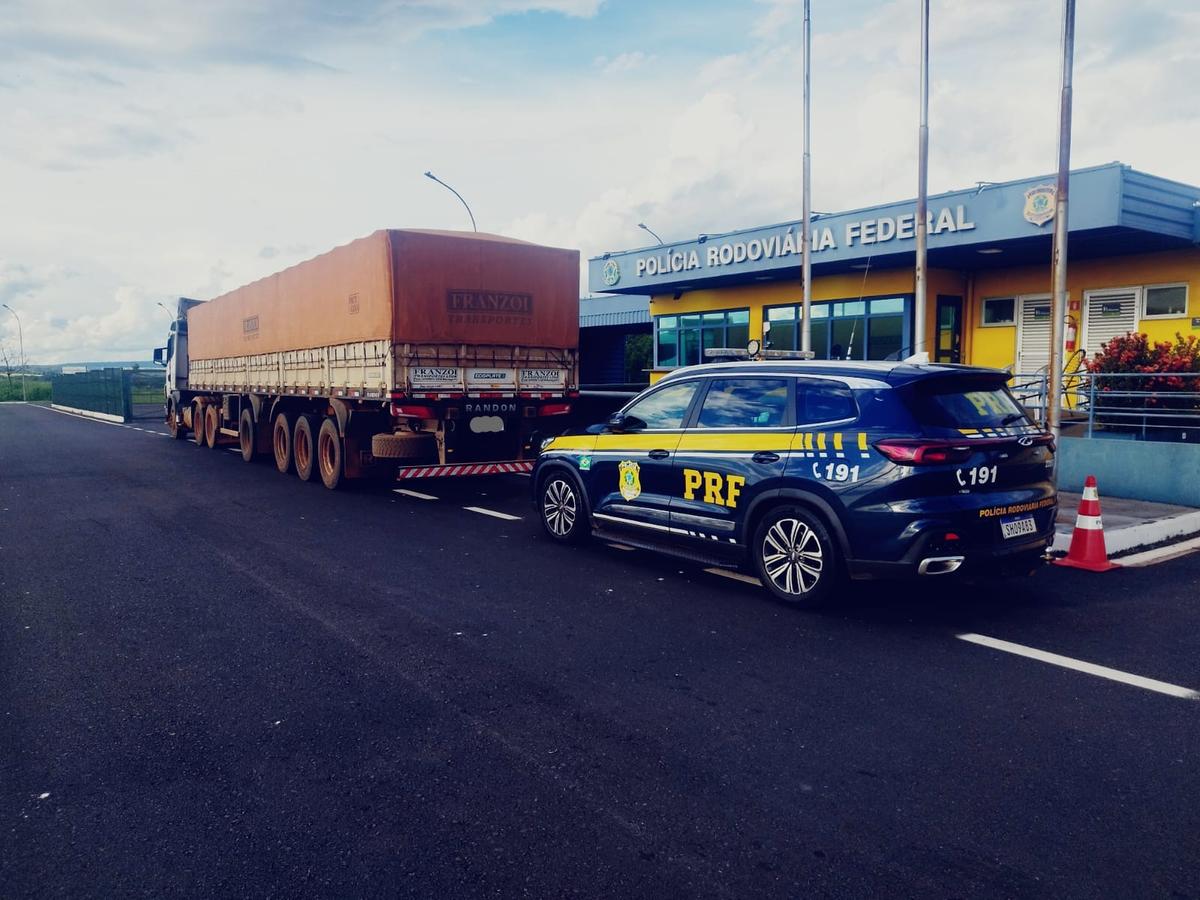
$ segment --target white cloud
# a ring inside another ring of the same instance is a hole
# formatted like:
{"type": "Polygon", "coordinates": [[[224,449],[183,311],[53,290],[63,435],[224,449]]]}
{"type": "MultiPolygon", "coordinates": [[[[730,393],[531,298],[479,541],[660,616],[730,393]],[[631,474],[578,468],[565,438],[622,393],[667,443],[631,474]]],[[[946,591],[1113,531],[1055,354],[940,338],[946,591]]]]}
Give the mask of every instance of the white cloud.
{"type": "MultiPolygon", "coordinates": [[[[639,220],[669,240],[794,218],[800,210],[800,29],[796,2],[761,3],[738,34],[666,4],[643,5],[629,31],[617,33],[598,0],[463,0],[330,6],[314,3],[10,4],[0,30],[0,177],[6,187],[0,242],[9,261],[0,283],[27,322],[26,339],[36,360],[129,357],[128,346],[158,345],[166,318],[155,302],[180,295],[210,297],[380,227],[468,227],[459,201],[420,174],[430,168],[467,196],[481,228],[597,254],[650,242],[639,220]],[[559,14],[553,37],[536,38],[540,11],[559,14]],[[487,23],[507,14],[503,39],[491,44],[487,23]],[[575,40],[574,56],[556,43],[575,40]],[[526,44],[512,36],[528,26],[526,44]]],[[[991,3],[933,0],[931,190],[1048,172],[1053,167],[1058,81],[1058,6],[1034,0],[991,3]]],[[[912,2],[814,6],[814,208],[832,211],[912,196],[915,186],[917,16],[912,2]]],[[[1200,124],[1193,96],[1200,14],[1188,0],[1130,10],[1122,0],[1094,0],[1079,12],[1073,161],[1078,166],[1120,159],[1157,174],[1195,183],[1200,124]]]]}

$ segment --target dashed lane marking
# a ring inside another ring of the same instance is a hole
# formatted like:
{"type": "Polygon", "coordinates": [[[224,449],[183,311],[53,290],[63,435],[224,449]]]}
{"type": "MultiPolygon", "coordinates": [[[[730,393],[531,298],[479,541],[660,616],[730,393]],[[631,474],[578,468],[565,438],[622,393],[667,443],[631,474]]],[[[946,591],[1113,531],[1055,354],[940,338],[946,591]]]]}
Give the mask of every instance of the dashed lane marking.
{"type": "Polygon", "coordinates": [[[761,581],[756,577],[732,570],[716,567],[710,567],[703,570],[708,573],[760,587],[762,586],[761,581]]]}
{"type": "Polygon", "coordinates": [[[429,501],[437,500],[438,498],[435,496],[404,488],[400,488],[398,489],[393,489],[393,492],[399,494],[429,501]]]}
{"type": "Polygon", "coordinates": [[[956,635],[959,639],[982,646],[1025,657],[1061,667],[1183,699],[1200,700],[1200,692],[1187,688],[1053,653],[975,633],[963,633],[956,635]]]}
{"type": "Polygon", "coordinates": [[[469,506],[465,506],[465,510],[505,520],[513,521],[520,520],[521,516],[516,516],[501,512],[479,507],[469,506]]]}

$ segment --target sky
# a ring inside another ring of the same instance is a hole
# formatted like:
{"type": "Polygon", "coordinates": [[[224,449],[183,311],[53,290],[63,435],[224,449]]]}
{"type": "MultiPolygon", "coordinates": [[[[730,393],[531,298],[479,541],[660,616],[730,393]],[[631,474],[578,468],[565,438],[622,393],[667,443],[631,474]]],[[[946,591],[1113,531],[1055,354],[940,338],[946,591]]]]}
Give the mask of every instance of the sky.
{"type": "MultiPolygon", "coordinates": [[[[175,296],[210,298],[383,227],[469,229],[467,214],[451,193],[421,175],[430,169],[467,197],[481,230],[581,250],[584,257],[648,244],[643,221],[667,241],[799,218],[801,198],[801,8],[799,0],[265,0],[0,0],[0,299],[19,313],[31,363],[147,358],[163,342],[175,296]]],[[[1050,173],[1055,168],[1061,6],[1053,0],[932,0],[929,191],[1050,173]]],[[[916,191],[918,0],[813,0],[813,209],[830,212],[912,197],[916,191]]],[[[1200,109],[1193,89],[1200,61],[1200,4],[1194,0],[1079,0],[1072,167],[1118,160],[1157,175],[1200,184],[1200,109]]],[[[17,322],[0,309],[0,342],[16,347],[17,322]]]]}

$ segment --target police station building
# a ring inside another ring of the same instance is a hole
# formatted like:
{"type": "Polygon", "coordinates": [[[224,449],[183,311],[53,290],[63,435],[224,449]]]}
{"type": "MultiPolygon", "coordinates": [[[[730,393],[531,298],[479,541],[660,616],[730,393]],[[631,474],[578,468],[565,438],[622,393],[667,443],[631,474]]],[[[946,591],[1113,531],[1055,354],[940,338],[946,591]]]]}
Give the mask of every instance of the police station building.
{"type": "MultiPolygon", "coordinates": [[[[915,200],[814,217],[812,224],[812,345],[817,358],[894,359],[911,354],[915,328],[923,328],[930,358],[1034,373],[1047,366],[1050,317],[1051,239],[1055,187],[1052,176],[991,184],[929,197],[927,320],[918,324],[913,317],[915,200]]],[[[1118,162],[1072,172],[1070,179],[1067,347],[1093,353],[1113,336],[1142,330],[1158,341],[1200,332],[1200,188],[1142,173],[1118,162]]],[[[673,367],[701,362],[705,348],[744,347],[752,337],[775,349],[800,349],[800,223],[786,222],[648,248],[609,253],[589,260],[589,289],[598,292],[649,296],[654,333],[654,378],[673,367]]]]}

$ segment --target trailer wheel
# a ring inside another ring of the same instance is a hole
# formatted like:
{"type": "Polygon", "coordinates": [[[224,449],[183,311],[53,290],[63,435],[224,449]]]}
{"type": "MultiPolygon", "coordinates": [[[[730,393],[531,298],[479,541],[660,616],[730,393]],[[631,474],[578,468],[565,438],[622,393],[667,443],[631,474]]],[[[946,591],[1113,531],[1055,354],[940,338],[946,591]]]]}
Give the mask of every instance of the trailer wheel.
{"type": "Polygon", "coordinates": [[[192,429],[194,438],[196,445],[201,447],[205,446],[206,430],[204,426],[205,406],[198,402],[192,405],[192,429]]]}
{"type": "Polygon", "coordinates": [[[317,473],[316,454],[316,434],[319,429],[319,417],[309,414],[301,414],[297,418],[293,433],[293,445],[294,467],[297,475],[303,482],[311,481],[317,473]]]}
{"type": "Polygon", "coordinates": [[[167,409],[166,423],[168,431],[172,438],[179,440],[184,438],[187,432],[186,427],[180,422],[180,414],[173,399],[168,402],[167,409]]]}
{"type": "Polygon", "coordinates": [[[372,435],[371,452],[374,457],[382,459],[413,460],[428,459],[434,454],[435,442],[433,434],[421,432],[402,432],[394,434],[384,433],[372,435]]]}
{"type": "Polygon", "coordinates": [[[204,420],[205,446],[211,449],[216,449],[220,440],[220,419],[217,405],[210,405],[205,409],[204,420]]]}
{"type": "Polygon", "coordinates": [[[292,423],[286,412],[281,411],[275,417],[273,424],[272,441],[275,464],[279,472],[285,474],[291,469],[293,460],[292,423]]]}
{"type": "Polygon", "coordinates": [[[317,459],[322,482],[327,489],[334,490],[339,487],[344,474],[343,453],[343,443],[334,419],[327,417],[322,421],[317,438],[317,459]]]}
{"type": "Polygon", "coordinates": [[[247,408],[242,410],[239,422],[239,443],[242,457],[245,462],[253,462],[257,448],[257,431],[251,410],[247,408]]]}

